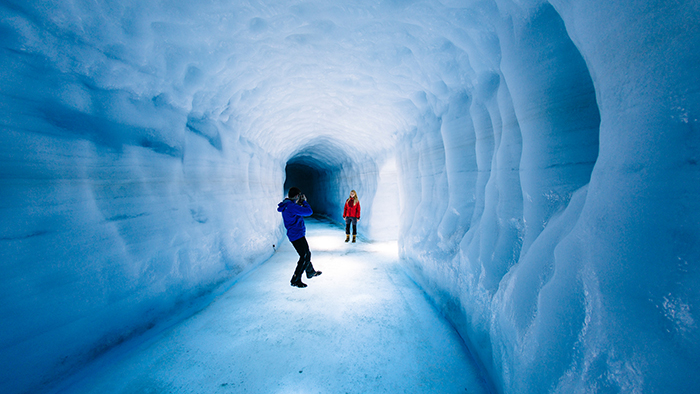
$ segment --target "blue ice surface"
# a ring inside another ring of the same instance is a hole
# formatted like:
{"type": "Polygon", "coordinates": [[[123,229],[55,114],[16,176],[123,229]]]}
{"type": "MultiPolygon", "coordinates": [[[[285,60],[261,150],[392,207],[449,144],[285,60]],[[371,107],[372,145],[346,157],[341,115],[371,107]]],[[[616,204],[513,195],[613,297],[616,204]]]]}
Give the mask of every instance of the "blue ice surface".
{"type": "Polygon", "coordinates": [[[116,346],[142,336],[271,257],[284,234],[276,207],[288,186],[301,185],[315,210],[338,222],[349,190],[357,190],[362,205],[361,234],[373,240],[397,240],[401,263],[455,327],[497,389],[502,393],[695,392],[700,385],[700,270],[700,199],[700,121],[700,11],[695,0],[468,1],[447,0],[318,2],[264,0],[260,2],[136,1],[49,2],[8,0],[0,4],[0,265],[0,392],[39,392],[74,374],[116,346]]]}
{"type": "Polygon", "coordinates": [[[343,228],[327,220],[306,219],[313,266],[323,274],[310,279],[302,277],[308,287],[301,289],[289,285],[299,255],[286,239],[271,258],[220,293],[204,310],[177,324],[113,350],[52,392],[69,393],[195,392],[200,393],[225,392],[320,392],[335,393],[402,392],[406,393],[449,392],[490,393],[489,383],[455,330],[431,304],[421,289],[408,277],[399,263],[396,241],[368,243],[362,236],[358,243],[345,243],[343,228]]]}

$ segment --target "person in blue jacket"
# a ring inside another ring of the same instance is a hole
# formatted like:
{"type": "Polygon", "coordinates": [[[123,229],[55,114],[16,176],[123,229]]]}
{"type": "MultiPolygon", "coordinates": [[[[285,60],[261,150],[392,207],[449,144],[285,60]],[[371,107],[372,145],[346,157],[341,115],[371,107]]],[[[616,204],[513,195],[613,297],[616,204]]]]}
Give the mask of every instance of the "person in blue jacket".
{"type": "Polygon", "coordinates": [[[301,281],[304,271],[309,279],[322,274],[322,272],[314,270],[311,260],[311,254],[308,243],[305,237],[306,228],[303,217],[310,216],[313,212],[305,197],[297,187],[291,187],[288,192],[288,197],[278,204],[278,212],[282,213],[284,225],[287,230],[287,236],[299,255],[299,259],[294,274],[291,279],[291,285],[296,287],[303,288],[308,286],[301,281]]]}

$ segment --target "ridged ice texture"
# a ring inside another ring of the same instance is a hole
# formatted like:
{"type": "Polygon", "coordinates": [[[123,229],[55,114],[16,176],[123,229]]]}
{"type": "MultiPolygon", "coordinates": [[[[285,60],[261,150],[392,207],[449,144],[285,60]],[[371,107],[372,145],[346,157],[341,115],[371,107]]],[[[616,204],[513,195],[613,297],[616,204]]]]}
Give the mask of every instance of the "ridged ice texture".
{"type": "Polygon", "coordinates": [[[29,392],[49,383],[268,257],[283,235],[275,205],[282,197],[287,163],[312,169],[315,181],[309,186],[318,210],[336,219],[349,189],[357,189],[363,205],[361,232],[375,239],[399,238],[403,261],[468,342],[497,389],[502,393],[695,392],[700,385],[699,161],[700,137],[700,3],[693,0],[557,0],[333,1],[21,1],[0,3],[0,164],[0,318],[0,392],[29,392]]]}
{"type": "MultiPolygon", "coordinates": [[[[403,256],[428,290],[469,340],[500,390],[507,393],[695,392],[700,385],[699,277],[698,158],[700,94],[698,55],[691,48],[699,42],[698,3],[649,1],[520,2],[498,1],[492,15],[497,53],[481,50],[499,68],[478,73],[467,93],[453,92],[448,100],[430,97],[425,106],[424,123],[413,133],[404,133],[399,148],[403,179],[400,239],[403,256]]],[[[485,61],[469,53],[474,65],[485,61]]]]}

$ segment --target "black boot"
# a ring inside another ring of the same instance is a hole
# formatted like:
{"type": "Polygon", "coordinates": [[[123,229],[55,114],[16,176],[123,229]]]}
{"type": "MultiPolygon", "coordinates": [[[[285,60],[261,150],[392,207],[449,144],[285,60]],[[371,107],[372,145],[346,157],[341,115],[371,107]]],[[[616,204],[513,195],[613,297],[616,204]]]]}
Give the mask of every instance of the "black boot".
{"type": "Polygon", "coordinates": [[[292,286],[300,288],[304,288],[308,286],[305,284],[300,280],[291,283],[291,287],[292,286]]]}
{"type": "Polygon", "coordinates": [[[301,276],[297,276],[295,273],[291,279],[292,280],[290,282],[291,286],[302,288],[306,287],[308,286],[301,281],[301,276]]]}

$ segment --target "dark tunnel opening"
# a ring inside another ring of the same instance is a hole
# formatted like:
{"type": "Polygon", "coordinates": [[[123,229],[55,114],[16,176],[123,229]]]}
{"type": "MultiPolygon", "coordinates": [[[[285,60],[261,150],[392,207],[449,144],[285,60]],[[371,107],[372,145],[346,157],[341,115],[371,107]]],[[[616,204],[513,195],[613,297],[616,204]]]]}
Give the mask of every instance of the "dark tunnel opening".
{"type": "Polygon", "coordinates": [[[296,186],[304,193],[315,214],[325,216],[333,220],[341,221],[344,197],[349,191],[347,183],[349,177],[356,181],[357,164],[351,159],[351,154],[336,141],[326,138],[317,138],[300,149],[288,159],[285,169],[285,181],[283,185],[285,196],[291,187],[296,186]]]}
{"type": "Polygon", "coordinates": [[[290,162],[286,166],[285,171],[286,179],[284,185],[285,197],[290,187],[297,187],[306,195],[307,199],[312,206],[317,211],[318,202],[324,199],[324,195],[327,191],[322,187],[323,179],[327,177],[327,172],[306,164],[290,162]]]}
{"type": "Polygon", "coordinates": [[[285,169],[286,178],[284,184],[284,192],[286,196],[289,189],[294,186],[299,188],[306,196],[309,203],[314,211],[314,215],[323,215],[329,217],[335,216],[337,208],[333,202],[332,196],[334,189],[333,185],[337,183],[334,179],[337,179],[339,170],[334,170],[330,168],[325,168],[318,163],[310,163],[293,159],[288,162],[285,169]]]}

